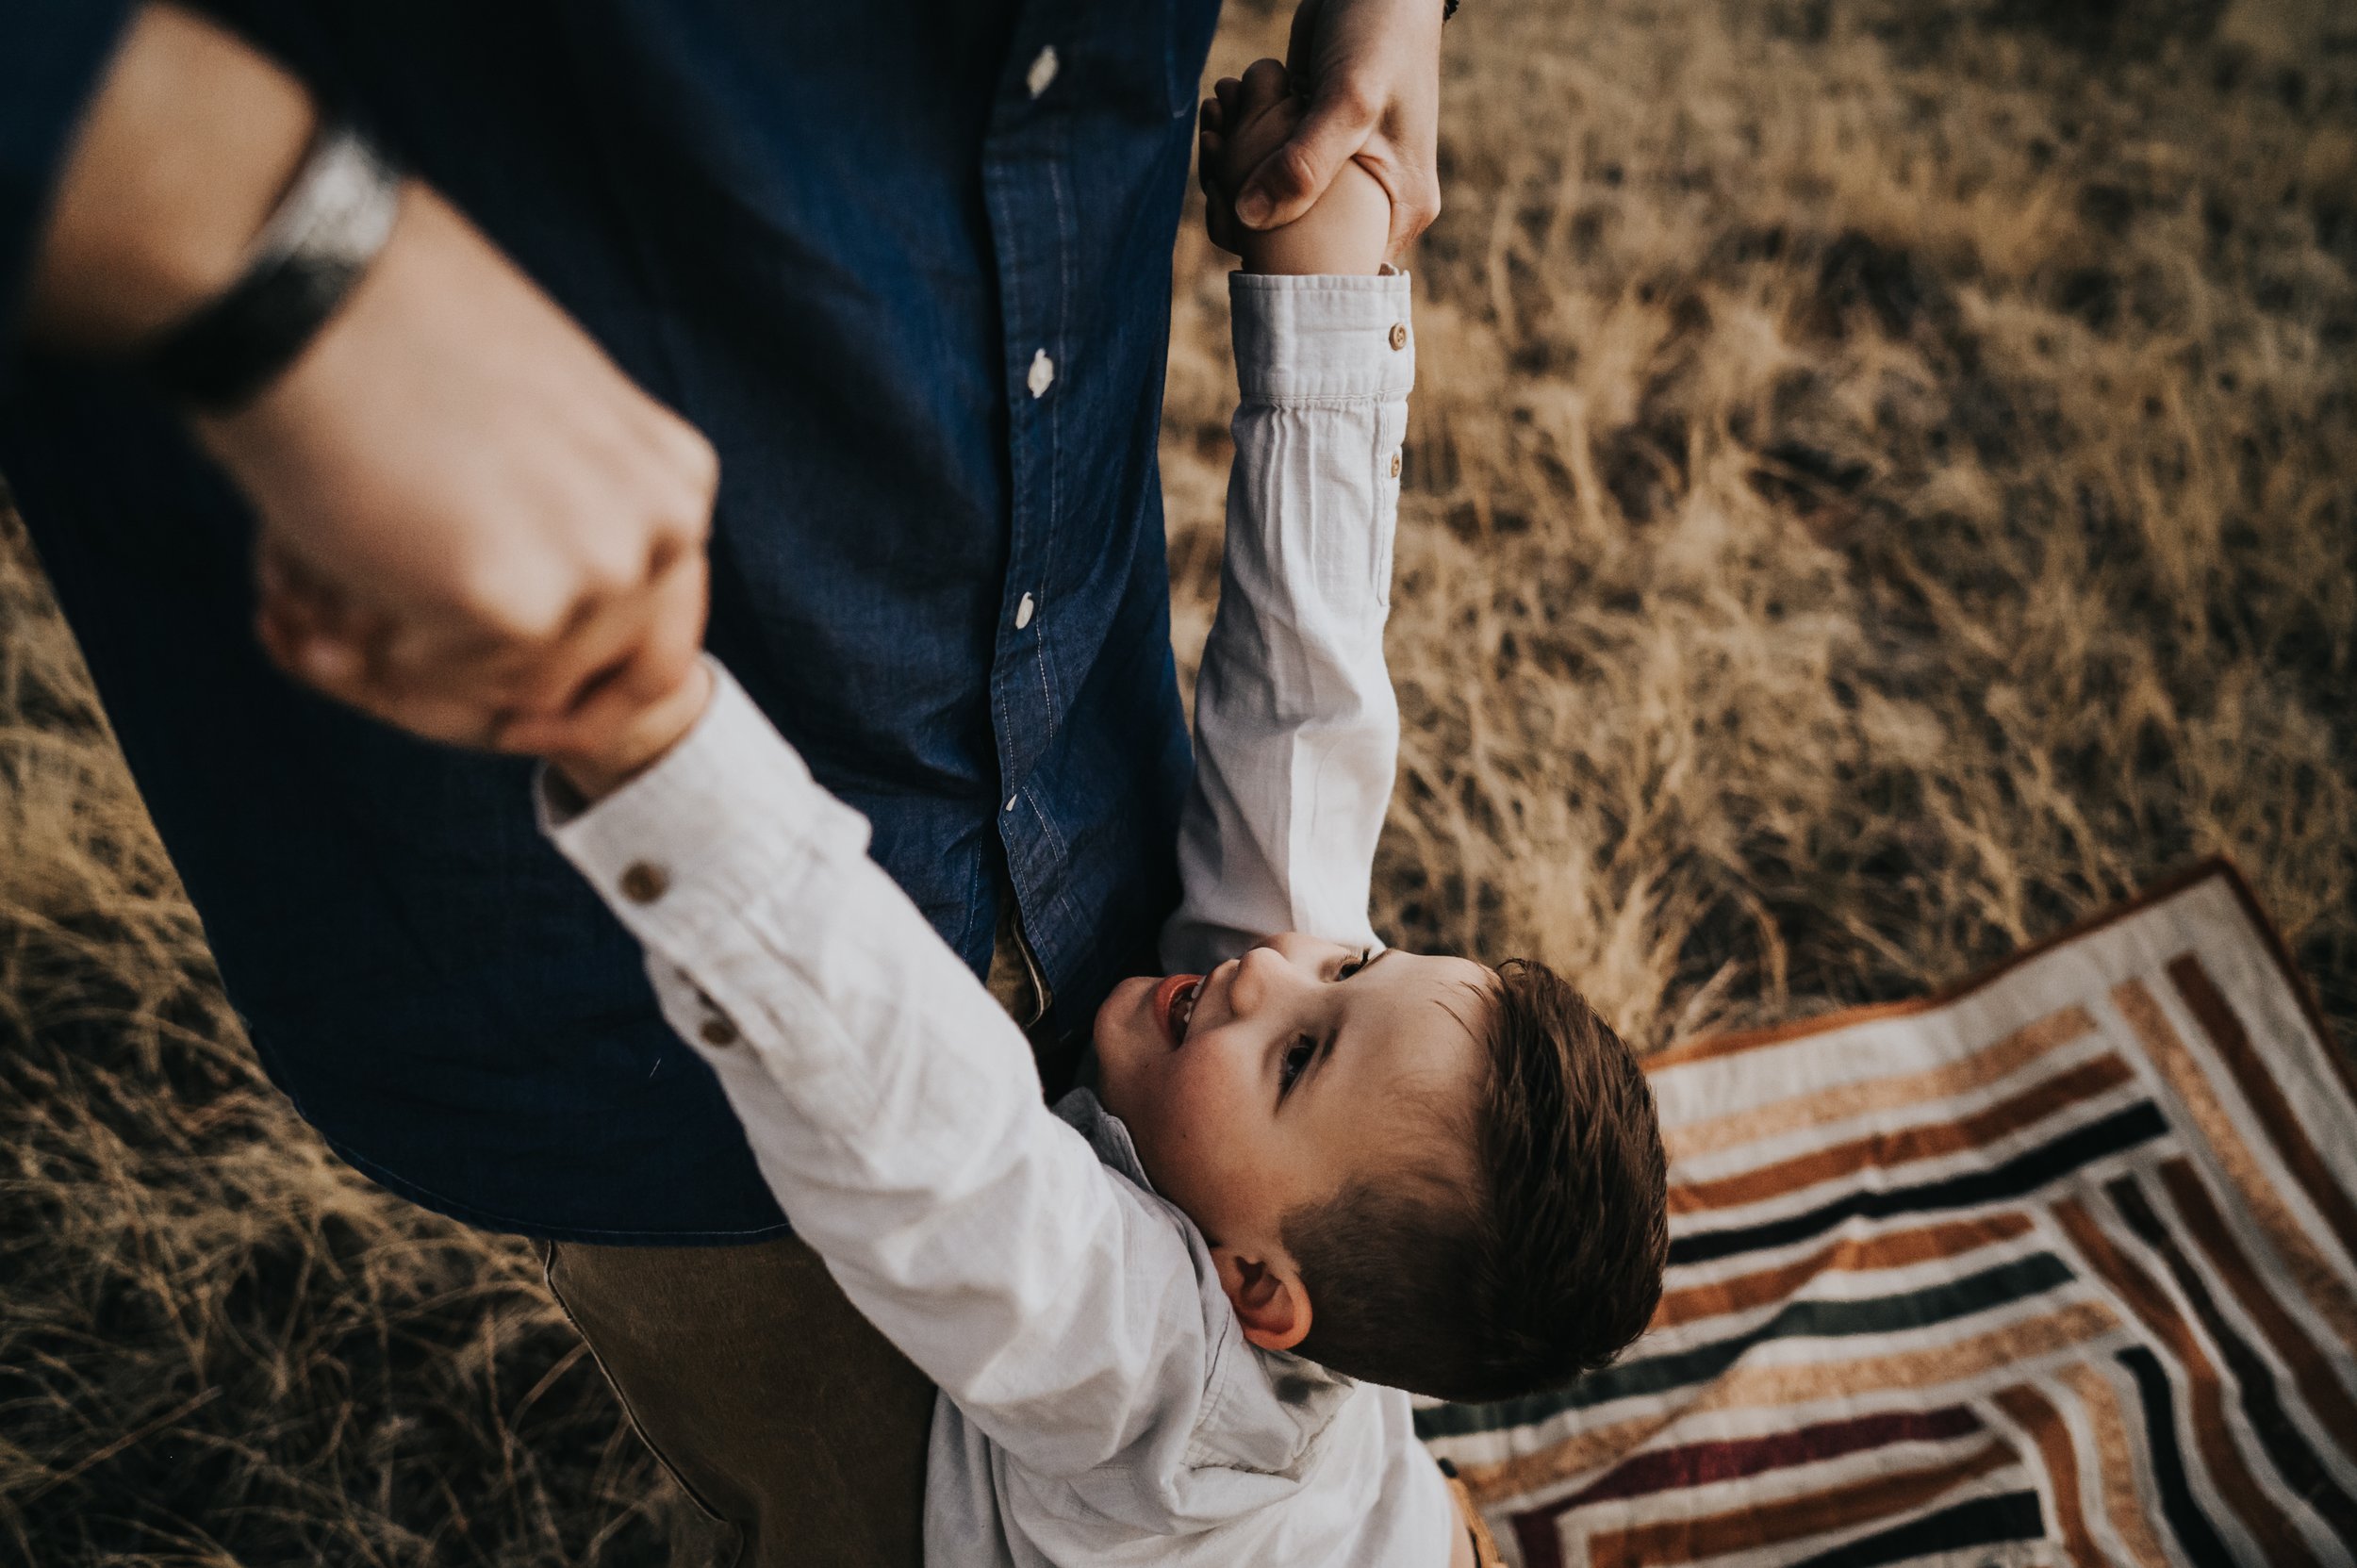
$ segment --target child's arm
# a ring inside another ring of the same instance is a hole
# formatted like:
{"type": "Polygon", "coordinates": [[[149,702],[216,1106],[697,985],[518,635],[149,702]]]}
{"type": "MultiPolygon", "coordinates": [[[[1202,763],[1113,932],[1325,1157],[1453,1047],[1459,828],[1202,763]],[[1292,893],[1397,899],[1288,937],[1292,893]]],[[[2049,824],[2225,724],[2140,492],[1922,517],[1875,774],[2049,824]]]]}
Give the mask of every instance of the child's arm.
{"type": "Polygon", "coordinates": [[[1413,353],[1408,277],[1372,274],[1387,237],[1389,204],[1365,171],[1346,167],[1330,195],[1301,223],[1261,236],[1232,223],[1219,175],[1228,165],[1252,168],[1253,140],[1281,139],[1293,103],[1281,96],[1282,69],[1264,61],[1207,107],[1204,162],[1213,237],[1242,245],[1247,268],[1229,277],[1239,388],[1220,603],[1195,685],[1196,774],[1183,814],[1179,851],[1184,901],[1162,933],[1162,960],[1173,970],[1207,969],[1272,932],[1295,931],[1352,946],[1375,945],[1367,907],[1373,856],[1392,789],[1399,725],[1382,647],[1413,353]]]}
{"type": "Polygon", "coordinates": [[[1117,1458],[1177,1403],[1202,1398],[1211,1346],[1196,1263],[1182,1222],[1112,1178],[1084,1141],[1046,1108],[1028,1042],[892,880],[866,856],[867,822],[826,791],[732,679],[709,664],[712,696],[686,698],[627,755],[560,761],[559,773],[602,801],[583,810],[553,775],[542,784],[548,833],[640,943],[668,1021],[718,1074],[770,1190],[857,1307],[987,1433],[1035,1470],[1069,1475],[1117,1458]]]}

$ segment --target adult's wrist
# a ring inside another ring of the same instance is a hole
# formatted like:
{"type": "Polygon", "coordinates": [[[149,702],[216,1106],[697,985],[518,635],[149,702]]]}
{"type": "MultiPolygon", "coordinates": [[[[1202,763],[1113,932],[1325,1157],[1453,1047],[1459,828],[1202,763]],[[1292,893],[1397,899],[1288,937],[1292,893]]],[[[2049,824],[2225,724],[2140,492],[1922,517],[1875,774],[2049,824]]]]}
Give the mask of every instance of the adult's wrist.
{"type": "Polygon", "coordinates": [[[33,266],[25,319],[27,336],[57,349],[98,355],[126,353],[234,285],[258,235],[313,140],[318,115],[303,84],[229,33],[173,5],[150,4],[126,29],[66,159],[33,266]]]}
{"type": "Polygon", "coordinates": [[[334,315],[390,239],[403,199],[400,173],[354,128],[338,122],[323,123],[298,173],[255,241],[237,280],[143,347],[139,358],[149,382],[169,400],[192,410],[222,415],[244,406],[282,374],[334,315]]]}

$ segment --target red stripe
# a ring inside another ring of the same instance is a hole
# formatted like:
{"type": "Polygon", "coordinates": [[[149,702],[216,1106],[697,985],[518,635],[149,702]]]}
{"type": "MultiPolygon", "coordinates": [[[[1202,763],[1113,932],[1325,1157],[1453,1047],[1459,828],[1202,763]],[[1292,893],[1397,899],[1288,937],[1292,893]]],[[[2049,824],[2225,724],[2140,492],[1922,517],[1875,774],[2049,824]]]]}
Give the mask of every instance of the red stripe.
{"type": "Polygon", "coordinates": [[[1530,1568],[1550,1568],[1562,1560],[1556,1520],[1571,1510],[1592,1503],[1634,1497],[1743,1477],[1904,1442],[1945,1441],[1981,1429],[1983,1423],[1965,1406],[1949,1406],[1926,1411],[1891,1411],[1819,1424],[1755,1438],[1701,1443],[1635,1455],[1574,1494],[1514,1516],[1513,1524],[1530,1568]]]}

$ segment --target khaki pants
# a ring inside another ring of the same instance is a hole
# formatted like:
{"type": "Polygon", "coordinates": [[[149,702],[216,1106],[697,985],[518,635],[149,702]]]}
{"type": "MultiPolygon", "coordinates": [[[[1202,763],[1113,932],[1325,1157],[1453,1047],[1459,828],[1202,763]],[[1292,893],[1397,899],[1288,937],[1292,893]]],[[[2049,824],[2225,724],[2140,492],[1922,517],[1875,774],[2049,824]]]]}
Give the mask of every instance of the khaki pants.
{"type": "Polygon", "coordinates": [[[567,1243],[541,1246],[549,1285],[585,1339],[641,1435],[684,1490],[728,1534],[714,1560],[725,1568],[781,1568],[810,1563],[857,1568],[920,1568],[924,1475],[935,1391],[929,1380],[856,1312],[807,1245],[790,1238],[748,1246],[692,1247],[613,1247],[567,1243]]]}

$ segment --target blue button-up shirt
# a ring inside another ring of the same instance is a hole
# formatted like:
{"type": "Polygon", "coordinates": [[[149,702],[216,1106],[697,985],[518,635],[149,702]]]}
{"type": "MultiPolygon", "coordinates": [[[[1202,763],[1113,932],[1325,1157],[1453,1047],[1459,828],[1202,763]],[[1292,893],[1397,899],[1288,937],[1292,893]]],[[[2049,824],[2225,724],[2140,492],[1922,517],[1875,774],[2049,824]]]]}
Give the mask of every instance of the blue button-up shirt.
{"type": "MultiPolygon", "coordinates": [[[[1155,928],[1176,900],[1172,843],[1188,759],[1170,656],[1155,443],[1166,337],[1169,256],[1214,4],[881,0],[834,7],[751,7],[715,0],[368,0],[340,7],[244,0],[216,10],[368,125],[486,230],[642,384],[708,433],[722,456],[710,642],[829,785],[873,820],[873,853],[970,966],[986,966],[1005,885],[1066,1028],[1081,1028],[1113,979],[1150,964],[1155,928]]],[[[474,1223],[575,1240],[668,1241],[756,1237],[783,1228],[716,1084],[659,1020],[630,943],[533,830],[521,766],[416,744],[295,689],[265,666],[250,634],[250,518],[170,418],[110,373],[25,355],[0,380],[0,459],[265,1065],[342,1155],[396,1191],[474,1223]]],[[[12,301],[61,146],[112,35],[91,0],[19,0],[0,19],[0,289],[12,301]]]]}

